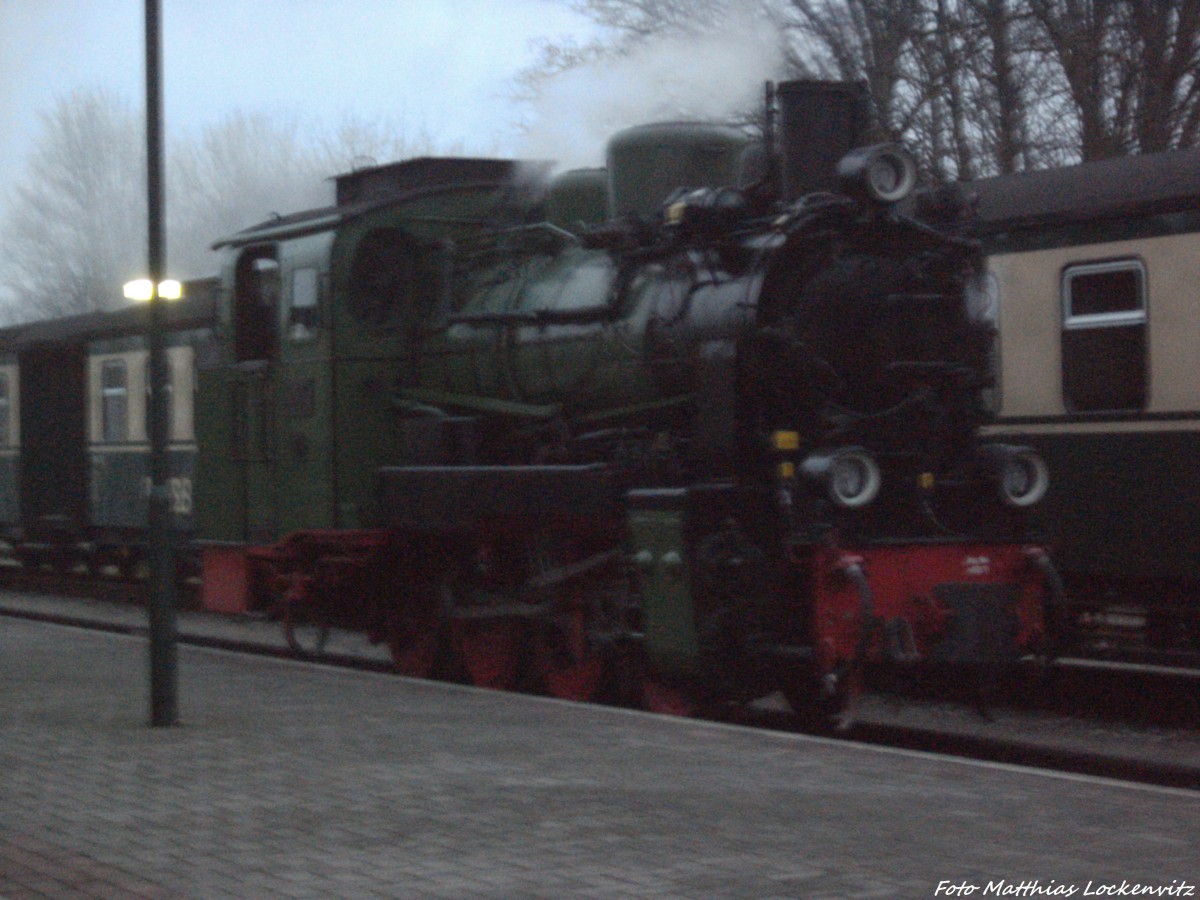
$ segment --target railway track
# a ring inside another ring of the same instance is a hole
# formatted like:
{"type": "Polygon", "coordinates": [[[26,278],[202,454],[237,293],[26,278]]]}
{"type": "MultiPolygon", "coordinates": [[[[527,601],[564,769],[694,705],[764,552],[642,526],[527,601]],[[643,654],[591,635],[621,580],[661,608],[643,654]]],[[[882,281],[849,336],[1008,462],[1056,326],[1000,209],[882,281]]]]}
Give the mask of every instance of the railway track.
{"type": "MultiPolygon", "coordinates": [[[[851,741],[1145,783],[1200,790],[1200,733],[1196,708],[1200,691],[1200,673],[1123,665],[1115,668],[1084,660],[1063,660],[1047,680],[1029,676],[996,700],[984,715],[964,695],[955,700],[933,699],[946,686],[929,679],[867,694],[860,703],[853,728],[839,737],[851,741]],[[1122,701],[1113,685],[1128,687],[1122,701]]],[[[88,596],[64,598],[26,590],[0,592],[0,614],[131,635],[146,635],[143,583],[104,580],[89,583],[88,596]]],[[[180,615],[180,644],[294,659],[277,622],[251,617],[236,619],[187,610],[180,615]]],[[[324,655],[312,663],[390,672],[387,651],[350,632],[334,632],[324,655]]],[[[782,697],[771,697],[745,711],[713,711],[713,717],[747,726],[791,730],[810,730],[791,713],[782,697]]],[[[46,588],[50,579],[32,579],[46,588]]]]}

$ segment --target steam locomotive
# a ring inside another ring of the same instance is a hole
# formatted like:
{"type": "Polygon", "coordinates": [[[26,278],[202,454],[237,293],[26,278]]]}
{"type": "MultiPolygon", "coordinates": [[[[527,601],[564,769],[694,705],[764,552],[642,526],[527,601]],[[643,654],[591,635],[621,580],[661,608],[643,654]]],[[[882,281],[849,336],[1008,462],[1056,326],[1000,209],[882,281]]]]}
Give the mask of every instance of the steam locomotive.
{"type": "Polygon", "coordinates": [[[994,327],[971,299],[982,269],[978,246],[898,213],[916,180],[913,159],[898,145],[867,146],[863,92],[840,82],[787,82],[774,91],[765,147],[728,128],[684,123],[637,127],[612,138],[606,169],[569,172],[548,183],[541,164],[475,159],[417,159],[340,176],[335,207],[270,220],[226,239],[215,326],[222,353],[199,371],[194,515],[203,551],[203,603],[216,611],[279,610],[295,646],[317,652],[328,625],[356,624],[389,644],[398,671],[586,699],[605,695],[659,709],[746,701],[780,689],[794,703],[839,715],[850,707],[865,663],[937,660],[983,672],[1048,647],[1055,578],[1033,519],[1048,482],[1047,466],[1030,448],[978,439],[989,412],[994,327]]]}

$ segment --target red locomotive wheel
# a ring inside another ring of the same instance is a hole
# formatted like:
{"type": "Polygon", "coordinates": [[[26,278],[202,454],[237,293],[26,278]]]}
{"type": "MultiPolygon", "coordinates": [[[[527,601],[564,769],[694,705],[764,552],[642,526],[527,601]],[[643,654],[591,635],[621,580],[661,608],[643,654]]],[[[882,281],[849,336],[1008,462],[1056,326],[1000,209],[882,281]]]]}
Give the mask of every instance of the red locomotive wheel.
{"type": "Polygon", "coordinates": [[[598,695],[602,677],[602,666],[599,659],[593,658],[568,668],[543,672],[543,682],[547,693],[551,696],[563,699],[585,702],[595,700],[598,695]]]}
{"type": "Polygon", "coordinates": [[[399,674],[412,677],[425,678],[430,677],[433,671],[436,656],[437,640],[435,634],[426,634],[410,640],[388,640],[395,671],[399,674]]]}
{"type": "Polygon", "coordinates": [[[858,698],[862,691],[863,674],[861,666],[842,663],[822,677],[809,670],[794,672],[780,684],[780,688],[796,716],[809,727],[821,732],[833,732],[846,731],[853,727],[858,698]]]}
{"type": "Polygon", "coordinates": [[[436,660],[438,640],[436,616],[428,610],[406,609],[394,607],[389,610],[387,625],[387,640],[396,673],[407,676],[426,678],[432,675],[436,660]]]}
{"type": "Polygon", "coordinates": [[[464,674],[469,683],[477,686],[502,690],[513,690],[517,682],[517,659],[519,655],[521,627],[510,623],[490,623],[486,625],[470,623],[462,623],[455,629],[454,642],[464,674]]]}
{"type": "Polygon", "coordinates": [[[600,659],[589,645],[586,633],[585,611],[580,605],[574,606],[537,630],[534,646],[534,658],[544,691],[550,696],[577,701],[592,701],[598,696],[604,668],[600,659]]]}
{"type": "Polygon", "coordinates": [[[648,711],[666,715],[691,716],[696,713],[696,704],[682,691],[647,674],[642,680],[642,707],[648,711]]]}

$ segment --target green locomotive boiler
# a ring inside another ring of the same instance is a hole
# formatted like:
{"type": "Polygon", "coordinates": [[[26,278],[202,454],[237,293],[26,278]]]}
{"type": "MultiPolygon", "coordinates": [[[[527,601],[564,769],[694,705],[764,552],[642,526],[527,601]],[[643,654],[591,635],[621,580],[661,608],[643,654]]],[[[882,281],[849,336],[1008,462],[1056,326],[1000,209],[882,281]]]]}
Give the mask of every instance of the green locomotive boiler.
{"type": "Polygon", "coordinates": [[[979,271],[978,248],[897,214],[916,177],[911,157],[893,144],[865,148],[861,93],[845,84],[798,82],[779,86],[780,138],[763,147],[726,128],[685,123],[639,127],[612,139],[607,169],[570,173],[546,184],[542,165],[493,160],[418,159],[341,176],[336,207],[274,220],[227,238],[218,323],[224,358],[199,374],[196,516],[204,548],[204,602],[216,610],[277,609],[298,648],[316,649],[328,624],[356,624],[390,645],[398,670],[582,698],[608,694],[662,709],[703,701],[741,702],[780,688],[797,704],[818,698],[842,709],[866,660],[938,660],[988,668],[1042,647],[1049,562],[1030,540],[1030,513],[1046,489],[1046,467],[1031,450],[977,440],[988,417],[992,324],[972,317],[967,290],[979,271]],[[304,621],[315,623],[315,645],[300,642],[304,621]]]}

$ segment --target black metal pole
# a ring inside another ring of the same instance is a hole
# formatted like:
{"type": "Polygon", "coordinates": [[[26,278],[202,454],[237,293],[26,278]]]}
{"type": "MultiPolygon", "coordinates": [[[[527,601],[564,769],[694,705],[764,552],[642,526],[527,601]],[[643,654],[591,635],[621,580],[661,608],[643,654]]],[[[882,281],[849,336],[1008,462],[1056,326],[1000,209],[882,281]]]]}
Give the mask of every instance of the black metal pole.
{"type": "Polygon", "coordinates": [[[150,384],[149,427],[151,489],[149,498],[148,521],[150,545],[150,595],[149,609],[151,726],[170,726],[178,723],[175,598],[173,533],[168,485],[169,463],[167,454],[166,373],[163,326],[163,301],[158,292],[165,275],[165,220],[161,35],[160,0],[145,0],[148,239],[148,274],[151,284],[149,315],[149,368],[150,384]]]}

